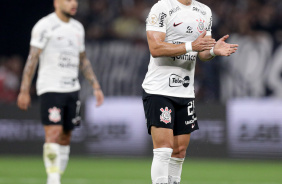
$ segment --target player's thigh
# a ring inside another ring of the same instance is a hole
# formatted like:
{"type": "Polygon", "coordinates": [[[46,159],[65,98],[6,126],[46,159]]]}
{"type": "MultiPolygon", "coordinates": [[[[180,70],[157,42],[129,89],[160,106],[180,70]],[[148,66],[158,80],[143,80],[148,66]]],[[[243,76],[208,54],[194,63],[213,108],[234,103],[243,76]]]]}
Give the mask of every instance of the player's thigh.
{"type": "Polygon", "coordinates": [[[148,133],[151,134],[151,127],[170,129],[172,130],[174,126],[174,119],[175,115],[174,108],[173,104],[171,100],[163,96],[155,95],[151,95],[153,96],[148,96],[144,98],[143,97],[143,102],[146,120],[147,125],[148,133]]]}
{"type": "Polygon", "coordinates": [[[64,120],[63,125],[65,136],[69,136],[71,135],[70,133],[74,128],[75,126],[79,126],[81,118],[80,115],[80,111],[81,103],[79,100],[79,94],[77,90],[76,92],[72,92],[67,94],[66,105],[64,109],[64,120]]]}
{"type": "Polygon", "coordinates": [[[44,125],[45,137],[45,142],[48,143],[60,143],[60,140],[61,134],[63,131],[63,127],[60,125],[44,125]]]}
{"type": "Polygon", "coordinates": [[[173,149],[172,157],[180,158],[184,158],[186,155],[186,151],[189,145],[190,141],[190,135],[192,134],[184,134],[180,135],[174,136],[173,149]]]}
{"type": "Polygon", "coordinates": [[[192,132],[199,129],[197,118],[195,110],[194,101],[193,99],[185,99],[186,102],[182,104],[177,106],[175,114],[174,133],[175,136],[180,135],[193,133],[192,132]]]}
{"type": "Polygon", "coordinates": [[[163,128],[152,126],[151,128],[151,132],[152,138],[154,149],[159,148],[173,148],[173,141],[174,140],[173,133],[173,129],[163,128]]]}

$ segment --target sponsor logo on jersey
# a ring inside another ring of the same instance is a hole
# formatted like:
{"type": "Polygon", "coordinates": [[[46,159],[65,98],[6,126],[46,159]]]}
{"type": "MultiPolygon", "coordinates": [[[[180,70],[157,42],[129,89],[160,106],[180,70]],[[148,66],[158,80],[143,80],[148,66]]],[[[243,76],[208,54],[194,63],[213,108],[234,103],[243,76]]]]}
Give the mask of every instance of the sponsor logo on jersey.
{"type": "Polygon", "coordinates": [[[59,67],[63,68],[78,69],[79,65],[78,67],[78,64],[73,62],[73,58],[78,56],[75,56],[77,55],[71,52],[62,52],[61,54],[60,52],[59,59],[59,64],[58,62],[59,67]]]}
{"type": "Polygon", "coordinates": [[[192,55],[188,53],[186,53],[186,54],[178,56],[172,57],[173,61],[178,60],[192,61],[196,60],[196,55],[192,55]]]}
{"type": "Polygon", "coordinates": [[[162,12],[161,14],[160,12],[159,19],[159,27],[164,27],[164,19],[168,16],[166,14],[162,12]]]}
{"type": "Polygon", "coordinates": [[[74,86],[75,86],[76,83],[78,79],[74,78],[70,78],[64,77],[66,78],[62,78],[60,81],[60,83],[61,87],[74,86]]]}
{"type": "Polygon", "coordinates": [[[51,108],[48,109],[49,115],[48,117],[50,121],[56,123],[60,121],[61,121],[61,113],[60,115],[61,110],[59,108],[55,107],[51,108]]]}
{"type": "Polygon", "coordinates": [[[177,7],[170,10],[169,13],[170,17],[173,13],[175,13],[180,10],[182,9],[178,6],[177,7]]]}
{"type": "Polygon", "coordinates": [[[202,11],[202,10],[196,7],[193,7],[193,11],[195,11],[199,12],[203,15],[206,15],[206,11],[202,11]]]}
{"type": "Polygon", "coordinates": [[[186,33],[190,34],[193,33],[193,29],[190,25],[189,27],[188,25],[186,33]]]}
{"type": "Polygon", "coordinates": [[[60,58],[61,62],[60,60],[59,66],[63,68],[72,68],[77,69],[78,67],[78,65],[73,63],[72,63],[70,58],[66,56],[61,56],[60,58]]]}
{"type": "Polygon", "coordinates": [[[72,40],[68,40],[68,46],[73,46],[74,44],[72,40]]]}
{"type": "Polygon", "coordinates": [[[171,123],[171,114],[172,110],[170,109],[167,108],[169,107],[165,107],[165,109],[161,108],[160,110],[162,113],[160,116],[160,121],[165,123],[166,124],[171,123]]]}
{"type": "Polygon", "coordinates": [[[185,76],[183,79],[181,76],[174,74],[172,74],[169,79],[169,86],[172,87],[179,87],[184,86],[186,88],[189,86],[190,82],[190,78],[189,76],[185,76]]]}
{"type": "Polygon", "coordinates": [[[174,23],[173,26],[176,27],[182,24],[183,22],[179,23],[176,23],[178,24],[174,23]]]}
{"type": "Polygon", "coordinates": [[[196,20],[198,23],[198,27],[197,28],[200,33],[202,33],[203,32],[205,28],[204,25],[205,21],[201,19],[199,21],[198,19],[196,20]]]}
{"type": "Polygon", "coordinates": [[[171,42],[174,44],[183,44],[185,42],[173,41],[171,42]]]}

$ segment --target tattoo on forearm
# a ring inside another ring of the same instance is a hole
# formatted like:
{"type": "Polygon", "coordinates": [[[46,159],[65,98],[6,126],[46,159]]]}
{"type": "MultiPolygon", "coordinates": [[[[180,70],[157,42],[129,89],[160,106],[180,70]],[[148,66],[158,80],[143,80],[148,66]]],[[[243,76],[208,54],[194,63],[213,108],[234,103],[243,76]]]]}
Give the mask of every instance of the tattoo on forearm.
{"type": "Polygon", "coordinates": [[[96,77],[94,73],[90,62],[86,57],[85,53],[82,53],[80,57],[80,68],[85,78],[89,81],[92,86],[94,85],[98,85],[96,86],[99,87],[99,84],[96,77]]]}
{"type": "Polygon", "coordinates": [[[41,49],[35,47],[31,47],[30,50],[28,58],[23,72],[21,87],[21,91],[23,91],[28,92],[30,88],[32,79],[34,75],[38,62],[40,53],[41,53],[41,49]]]}

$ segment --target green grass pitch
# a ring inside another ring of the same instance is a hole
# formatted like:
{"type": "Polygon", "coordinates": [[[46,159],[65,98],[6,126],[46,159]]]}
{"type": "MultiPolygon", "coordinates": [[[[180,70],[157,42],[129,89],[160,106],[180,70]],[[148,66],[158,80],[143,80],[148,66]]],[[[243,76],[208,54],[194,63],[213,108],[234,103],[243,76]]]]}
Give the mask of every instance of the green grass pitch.
{"type": "MultiPolygon", "coordinates": [[[[235,160],[211,160],[190,158],[186,158],[183,168],[182,180],[181,184],[282,184],[282,161],[257,161],[235,160]]],[[[67,170],[62,179],[62,184],[151,184],[150,175],[151,159],[115,158],[116,159],[106,158],[78,157],[72,157],[67,170]]],[[[6,157],[0,156],[0,184],[44,184],[46,177],[42,161],[40,157],[6,157]]]]}

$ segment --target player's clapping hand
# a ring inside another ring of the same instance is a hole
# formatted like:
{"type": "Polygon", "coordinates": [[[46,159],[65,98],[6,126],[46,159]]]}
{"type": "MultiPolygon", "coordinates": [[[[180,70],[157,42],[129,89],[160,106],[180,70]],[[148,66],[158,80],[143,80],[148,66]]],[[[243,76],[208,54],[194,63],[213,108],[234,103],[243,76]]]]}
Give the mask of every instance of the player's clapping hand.
{"type": "Polygon", "coordinates": [[[201,52],[205,50],[209,50],[213,48],[216,43],[215,39],[214,39],[210,37],[205,37],[206,35],[206,30],[193,42],[192,43],[192,50],[194,51],[201,52]]]}
{"type": "Polygon", "coordinates": [[[221,39],[220,38],[217,42],[214,47],[214,53],[218,56],[229,56],[234,53],[235,53],[238,48],[239,45],[237,44],[229,44],[225,42],[229,37],[229,35],[227,35],[223,36],[221,39]]]}
{"type": "Polygon", "coordinates": [[[102,105],[104,100],[104,95],[101,89],[94,89],[94,93],[93,91],[95,98],[96,96],[96,106],[98,107],[102,105]]]}
{"type": "Polygon", "coordinates": [[[18,107],[22,110],[27,110],[30,105],[31,100],[30,95],[29,93],[20,92],[17,99],[17,103],[18,107]]]}

